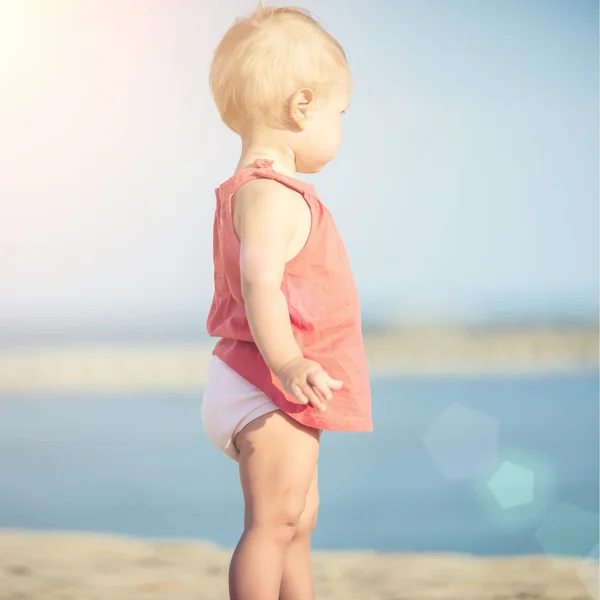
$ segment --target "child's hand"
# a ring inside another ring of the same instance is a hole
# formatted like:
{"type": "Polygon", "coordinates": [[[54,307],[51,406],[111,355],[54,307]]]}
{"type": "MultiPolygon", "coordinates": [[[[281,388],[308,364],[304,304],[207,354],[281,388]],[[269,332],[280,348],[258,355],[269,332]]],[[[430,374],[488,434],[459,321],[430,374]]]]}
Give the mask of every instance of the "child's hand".
{"type": "Polygon", "coordinates": [[[289,362],[278,371],[277,375],[286,390],[297,398],[299,402],[305,404],[309,403],[319,410],[324,411],[327,407],[322,399],[328,400],[332,398],[332,390],[340,390],[344,383],[330,377],[317,362],[301,357],[289,362]],[[316,392],[320,393],[321,397],[316,392]]]}

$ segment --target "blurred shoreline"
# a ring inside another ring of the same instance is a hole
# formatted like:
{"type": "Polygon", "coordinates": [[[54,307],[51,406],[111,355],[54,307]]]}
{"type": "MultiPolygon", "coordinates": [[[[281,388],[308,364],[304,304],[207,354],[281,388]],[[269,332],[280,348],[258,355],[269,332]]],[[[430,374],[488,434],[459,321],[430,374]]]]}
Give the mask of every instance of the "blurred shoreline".
{"type": "MultiPolygon", "coordinates": [[[[157,599],[196,598],[203,600],[221,600],[227,597],[227,573],[231,552],[208,542],[165,541],[88,533],[71,533],[0,530],[0,570],[3,574],[0,590],[1,597],[53,600],[60,598],[107,600],[141,600],[150,596],[157,599]]],[[[537,556],[482,558],[466,555],[383,554],[372,552],[334,552],[314,551],[313,570],[317,595],[324,600],[382,600],[392,598],[417,598],[421,600],[492,600],[496,599],[585,600],[597,593],[597,563],[580,559],[537,556]]]]}
{"type": "MultiPolygon", "coordinates": [[[[504,375],[594,372],[599,369],[599,344],[598,325],[592,324],[571,326],[442,328],[436,327],[397,327],[365,331],[365,347],[372,377],[393,377],[399,375],[504,375]]],[[[159,391],[192,391],[202,388],[214,340],[192,342],[141,342],[63,343],[20,346],[16,345],[0,346],[0,392],[37,391],[52,392],[104,392],[144,390],[159,391]]]]}

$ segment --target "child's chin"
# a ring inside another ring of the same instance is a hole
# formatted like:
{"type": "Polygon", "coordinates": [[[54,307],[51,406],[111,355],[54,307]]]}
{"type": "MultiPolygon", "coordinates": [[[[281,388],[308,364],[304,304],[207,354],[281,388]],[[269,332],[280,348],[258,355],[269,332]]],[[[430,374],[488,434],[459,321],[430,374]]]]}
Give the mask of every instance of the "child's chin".
{"type": "Polygon", "coordinates": [[[308,168],[298,169],[297,172],[301,174],[309,175],[319,173],[322,169],[324,167],[310,167],[312,168],[308,168]]]}
{"type": "Polygon", "coordinates": [[[298,173],[305,174],[309,175],[318,173],[326,166],[327,162],[320,164],[313,163],[309,164],[297,164],[296,169],[298,173]]]}

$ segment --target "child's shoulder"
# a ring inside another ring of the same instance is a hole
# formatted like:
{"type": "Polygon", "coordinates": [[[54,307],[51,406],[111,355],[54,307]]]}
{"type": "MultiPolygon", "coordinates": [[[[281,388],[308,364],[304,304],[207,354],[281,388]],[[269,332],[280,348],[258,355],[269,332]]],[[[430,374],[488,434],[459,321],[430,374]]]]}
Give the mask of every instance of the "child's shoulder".
{"type": "Polygon", "coordinates": [[[258,219],[264,221],[264,225],[284,227],[293,230],[302,221],[306,218],[309,209],[302,194],[297,190],[285,185],[279,180],[261,177],[247,181],[236,191],[232,199],[232,209],[236,231],[239,227],[242,220],[254,221],[258,219]]]}
{"type": "Polygon", "coordinates": [[[271,207],[275,209],[284,207],[290,210],[297,206],[301,206],[305,204],[303,200],[301,192],[293,187],[286,185],[283,181],[276,179],[261,177],[257,177],[244,182],[234,193],[236,204],[244,204],[249,206],[267,208],[271,207]]]}
{"type": "MultiPolygon", "coordinates": [[[[240,169],[226,181],[220,185],[220,189],[233,195],[239,190],[246,188],[253,190],[257,190],[256,194],[264,193],[271,194],[277,194],[280,189],[287,189],[302,195],[307,195],[316,196],[316,191],[313,185],[295,177],[278,171],[273,168],[273,161],[269,160],[257,160],[252,164],[244,167],[240,169]]],[[[282,192],[281,196],[292,198],[294,194],[282,192]]]]}

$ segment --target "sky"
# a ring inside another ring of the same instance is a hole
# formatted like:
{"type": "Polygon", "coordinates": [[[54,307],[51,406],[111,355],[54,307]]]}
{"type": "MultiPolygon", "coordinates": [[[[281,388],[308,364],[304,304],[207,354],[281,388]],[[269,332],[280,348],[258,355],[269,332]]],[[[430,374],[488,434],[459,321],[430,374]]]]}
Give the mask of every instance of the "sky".
{"type": "MultiPolygon", "coordinates": [[[[599,300],[598,3],[590,0],[386,0],[356,1],[308,0],[302,5],[315,13],[346,50],[355,82],[342,148],[333,162],[319,175],[308,177],[334,215],[349,252],[366,318],[441,323],[597,315],[599,300]]],[[[0,0],[0,338],[13,339],[35,335],[168,335],[203,336],[212,293],[212,226],[215,187],[230,176],[239,158],[239,140],[220,122],[206,84],[212,51],[234,18],[255,8],[253,0],[88,0],[0,0]]]]}

